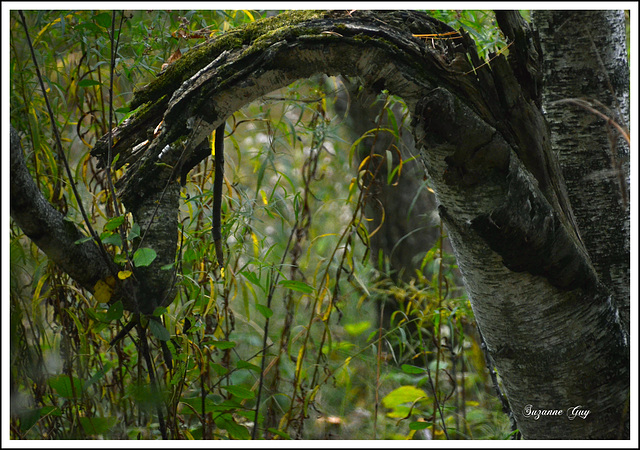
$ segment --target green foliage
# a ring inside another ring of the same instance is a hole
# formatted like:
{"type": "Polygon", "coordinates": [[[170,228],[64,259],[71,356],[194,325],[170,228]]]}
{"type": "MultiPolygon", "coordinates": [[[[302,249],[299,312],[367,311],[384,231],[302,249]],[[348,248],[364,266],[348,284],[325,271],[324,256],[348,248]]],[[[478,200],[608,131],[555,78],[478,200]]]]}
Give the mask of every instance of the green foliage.
{"type": "MultiPolygon", "coordinates": [[[[15,224],[11,223],[11,437],[18,439],[160,439],[165,431],[173,439],[249,439],[257,423],[257,438],[322,438],[332,434],[342,438],[415,438],[429,434],[434,438],[505,438],[508,432],[497,402],[489,393],[482,353],[474,333],[472,312],[458,282],[459,278],[444,235],[424,257],[421,268],[407,284],[379,278],[369,261],[367,246],[369,238],[364,202],[371,165],[353,166],[353,152],[363,139],[351,137],[332,107],[341,91],[337,80],[331,88],[320,77],[291,85],[234,114],[227,122],[226,139],[228,154],[223,212],[226,264],[223,271],[217,264],[211,235],[212,163],[204,160],[188,177],[180,208],[180,247],[176,265],[178,293],[171,305],[142,320],[151,346],[152,372],[137,345],[140,336],[132,332],[112,342],[132,318],[120,302],[110,303],[114,280],[102,280],[91,297],[44,257],[15,224]],[[378,328],[377,299],[393,296],[400,304],[389,330],[378,328]]],[[[121,269],[117,276],[124,280],[155,259],[154,249],[138,245],[144,232],[112,197],[106,172],[97,169],[89,154],[92,144],[109,129],[112,111],[115,125],[126,117],[134,89],[149,82],[179,49],[181,54],[208,37],[267,15],[265,11],[133,11],[124,16],[102,11],[32,11],[25,16],[64,148],[83,196],[75,199],[53,142],[45,104],[18,16],[11,19],[11,123],[20,131],[30,171],[46,198],[80,228],[85,227],[77,203],[82,201],[101,240],[121,269]],[[113,81],[110,74],[111,46],[118,40],[113,81]]],[[[485,51],[495,51],[502,43],[484,12],[460,12],[446,19],[482,37],[485,51]]],[[[390,130],[370,129],[369,138],[385,132],[398,137],[403,124],[393,117],[390,130]]],[[[390,185],[400,174],[390,158],[383,162],[390,185]]],[[[117,180],[126,168],[110,173],[117,180]]]]}
{"type": "MultiPolygon", "coordinates": [[[[506,43],[502,34],[498,27],[493,11],[479,10],[432,10],[428,12],[436,18],[446,23],[457,30],[463,30],[469,34],[476,41],[478,53],[481,58],[490,59],[492,54],[499,52],[506,47],[506,43]]],[[[529,15],[525,14],[525,19],[529,15]]]]}

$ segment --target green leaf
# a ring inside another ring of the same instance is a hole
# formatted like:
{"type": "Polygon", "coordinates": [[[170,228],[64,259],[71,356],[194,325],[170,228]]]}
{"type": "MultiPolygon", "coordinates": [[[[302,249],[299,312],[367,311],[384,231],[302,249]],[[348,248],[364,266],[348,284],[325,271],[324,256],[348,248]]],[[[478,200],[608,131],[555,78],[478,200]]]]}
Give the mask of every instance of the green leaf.
{"type": "Polygon", "coordinates": [[[223,366],[222,365],[217,363],[213,363],[212,365],[211,363],[211,368],[216,372],[218,376],[223,376],[227,374],[228,373],[228,369],[223,366]]]}
{"type": "Polygon", "coordinates": [[[255,397],[255,393],[252,391],[244,387],[236,385],[232,385],[228,386],[222,386],[222,389],[226,390],[234,396],[243,399],[251,399],[255,397]]]}
{"type": "Polygon", "coordinates": [[[91,236],[87,236],[85,237],[84,237],[75,241],[74,244],[78,245],[79,244],[86,243],[84,242],[91,241],[93,238],[91,236]]]}
{"type": "Polygon", "coordinates": [[[125,216],[119,216],[112,218],[105,224],[104,229],[110,231],[112,231],[116,229],[123,224],[125,220],[125,216]]]}
{"type": "Polygon", "coordinates": [[[167,312],[167,309],[168,308],[159,306],[160,307],[156,307],[152,315],[152,316],[156,317],[160,317],[161,316],[167,312]]]}
{"type": "MultiPolygon", "coordinates": [[[[202,397],[183,398],[179,401],[189,405],[194,409],[188,408],[183,408],[182,414],[191,414],[194,410],[201,414],[203,413],[202,408],[202,397]]],[[[221,409],[219,405],[215,403],[212,399],[207,397],[204,403],[204,413],[219,411],[221,409]]]]}
{"type": "Polygon", "coordinates": [[[403,364],[401,367],[403,371],[404,372],[408,374],[424,374],[425,370],[425,369],[419,367],[406,364],[403,364]]]}
{"type": "Polygon", "coordinates": [[[189,248],[184,252],[183,257],[183,262],[190,262],[195,260],[198,259],[198,256],[194,249],[190,248],[189,248]]]}
{"type": "Polygon", "coordinates": [[[120,247],[122,246],[122,240],[120,235],[116,233],[105,233],[101,236],[101,240],[104,244],[108,244],[120,247]]]}
{"type": "Polygon", "coordinates": [[[368,321],[363,321],[356,323],[350,324],[346,324],[344,328],[346,332],[352,336],[357,336],[363,333],[369,329],[372,324],[368,321]]]}
{"type": "Polygon", "coordinates": [[[20,421],[20,431],[26,432],[34,426],[42,416],[41,409],[38,408],[25,410],[19,413],[20,421]]]}
{"type": "Polygon", "coordinates": [[[246,369],[254,371],[259,373],[261,371],[260,367],[254,364],[244,361],[241,360],[237,362],[236,367],[239,369],[246,369]]]}
{"type": "Polygon", "coordinates": [[[434,315],[433,316],[434,329],[436,329],[439,327],[441,320],[441,310],[436,310],[434,315]]]}
{"type": "Polygon", "coordinates": [[[408,404],[410,405],[420,399],[426,398],[427,394],[421,389],[411,386],[402,386],[392,391],[383,398],[382,403],[387,408],[394,409],[401,405],[408,404]]]}
{"type": "Polygon", "coordinates": [[[59,417],[63,416],[61,411],[57,406],[49,405],[40,409],[40,417],[44,417],[48,415],[50,415],[59,417]]]}
{"type": "Polygon", "coordinates": [[[114,255],[114,262],[119,265],[125,265],[128,261],[125,254],[119,253],[121,254],[114,255]]]}
{"type": "Polygon", "coordinates": [[[111,27],[112,21],[112,15],[108,13],[102,13],[97,15],[93,18],[96,23],[100,26],[107,29],[111,27]]]}
{"type": "Polygon", "coordinates": [[[105,320],[106,313],[97,312],[94,308],[88,308],[84,310],[90,318],[95,321],[100,322],[106,321],[105,320]]]}
{"type": "Polygon", "coordinates": [[[399,134],[399,129],[393,109],[389,107],[389,108],[386,109],[387,113],[388,120],[391,125],[391,130],[393,130],[393,136],[397,138],[399,134]]]}
{"type": "Polygon", "coordinates": [[[104,434],[110,430],[115,424],[117,419],[116,417],[80,417],[79,419],[84,431],[88,435],[100,435],[104,434]]]}
{"type": "Polygon", "coordinates": [[[34,426],[40,419],[49,415],[60,417],[63,415],[60,410],[57,406],[50,405],[40,408],[24,410],[19,413],[20,421],[20,430],[26,432],[34,426]]]}
{"type": "Polygon", "coordinates": [[[149,320],[149,328],[154,336],[158,339],[162,341],[168,341],[170,338],[170,333],[162,323],[156,320],[149,320]]]}
{"type": "Polygon", "coordinates": [[[110,306],[105,316],[104,317],[105,321],[110,322],[115,320],[119,320],[122,316],[124,310],[122,301],[118,300],[110,306]]]}
{"type": "Polygon", "coordinates": [[[84,389],[86,389],[104,377],[104,376],[113,366],[113,364],[109,361],[107,361],[104,366],[104,367],[99,370],[88,380],[84,383],[84,389]]]}
{"type": "Polygon", "coordinates": [[[144,247],[146,248],[141,248],[137,250],[134,254],[133,258],[133,262],[134,266],[139,267],[149,266],[153,262],[157,256],[157,253],[152,248],[144,247]]]}
{"type": "Polygon", "coordinates": [[[141,230],[139,225],[135,223],[131,226],[131,229],[127,238],[130,241],[134,240],[135,238],[139,238],[141,234],[141,230]]]}
{"type": "Polygon", "coordinates": [[[373,339],[378,337],[379,335],[379,330],[376,329],[376,330],[371,331],[367,338],[366,342],[368,343],[372,341],[373,339]]]}
{"type": "Polygon", "coordinates": [[[427,428],[431,426],[432,424],[431,422],[417,421],[410,423],[409,428],[411,430],[422,430],[427,428]]]}
{"type": "Polygon", "coordinates": [[[88,87],[100,85],[100,82],[95,80],[89,79],[84,79],[78,82],[78,87],[88,87]]]}
{"type": "Polygon", "coordinates": [[[257,303],[256,308],[264,317],[268,319],[269,318],[273,315],[273,311],[269,308],[263,305],[258,304],[257,303]]]}
{"type": "Polygon", "coordinates": [[[299,292],[307,294],[313,293],[314,289],[313,287],[303,282],[295,280],[281,280],[278,284],[286,288],[299,292]]]}
{"type": "Polygon", "coordinates": [[[285,439],[290,440],[291,440],[291,437],[286,433],[282,431],[278,430],[274,428],[268,428],[268,431],[285,439]]]}
{"type": "Polygon", "coordinates": [[[231,438],[239,440],[250,440],[250,435],[247,429],[243,426],[238,424],[234,421],[232,415],[224,414],[217,417],[214,421],[217,426],[223,429],[227,430],[231,438]]]}
{"type": "Polygon", "coordinates": [[[254,272],[246,271],[242,271],[241,274],[249,281],[253,284],[259,287],[264,291],[264,287],[260,284],[260,280],[254,272]]]}
{"type": "Polygon", "coordinates": [[[235,347],[237,343],[230,341],[212,341],[210,344],[215,347],[221,349],[230,349],[235,347]]]}
{"type": "Polygon", "coordinates": [[[48,379],[48,385],[61,397],[69,399],[72,399],[81,395],[82,391],[83,383],[76,377],[71,377],[71,378],[67,375],[58,375],[48,379]],[[75,390],[75,396],[73,395],[75,390]],[[72,383],[72,379],[73,381],[73,386],[72,383]]]}

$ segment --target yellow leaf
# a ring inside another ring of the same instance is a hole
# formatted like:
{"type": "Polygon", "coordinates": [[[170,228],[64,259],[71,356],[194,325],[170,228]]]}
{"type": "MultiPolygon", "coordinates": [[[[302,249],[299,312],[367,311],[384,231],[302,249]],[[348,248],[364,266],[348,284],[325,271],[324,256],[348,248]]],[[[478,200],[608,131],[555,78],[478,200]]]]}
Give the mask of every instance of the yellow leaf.
{"type": "Polygon", "coordinates": [[[358,168],[358,172],[362,170],[362,169],[366,164],[369,160],[370,159],[370,155],[364,158],[358,168]]]}
{"type": "Polygon", "coordinates": [[[332,303],[329,303],[329,304],[323,316],[322,320],[326,322],[327,321],[329,320],[332,310],[333,310],[332,303]]]}
{"type": "Polygon", "coordinates": [[[255,233],[251,232],[251,236],[253,243],[254,255],[256,258],[259,257],[260,252],[259,251],[259,242],[257,237],[255,233]]]}
{"type": "Polygon", "coordinates": [[[124,270],[126,271],[119,271],[118,274],[118,278],[122,280],[124,280],[128,278],[132,275],[132,272],[128,270],[124,270]]]}
{"type": "Polygon", "coordinates": [[[181,430],[183,434],[187,437],[187,440],[194,440],[194,438],[192,434],[191,434],[186,428],[181,430]]]}
{"type": "Polygon", "coordinates": [[[295,368],[296,377],[299,378],[301,373],[303,358],[304,360],[305,348],[303,344],[300,349],[297,357],[296,364],[296,370],[295,368]]]}
{"type": "Polygon", "coordinates": [[[255,19],[249,10],[242,10],[250,19],[252,22],[256,20],[255,19]]]}
{"type": "Polygon", "coordinates": [[[94,296],[99,303],[108,303],[113,293],[112,287],[107,284],[104,280],[98,280],[94,287],[94,296]]]}
{"type": "MultiPolygon", "coordinates": [[[[51,26],[61,22],[61,18],[56,19],[50,23],[44,26],[36,36],[33,42],[32,46],[34,46],[35,47],[44,34],[51,26]]],[[[74,13],[65,16],[65,20],[70,20],[73,16],[73,14],[77,14],[78,13],[74,13]]]]}
{"type": "Polygon", "coordinates": [[[210,278],[210,292],[209,301],[206,306],[205,310],[200,314],[205,317],[208,313],[211,307],[215,302],[215,286],[213,281],[214,280],[210,278]]]}

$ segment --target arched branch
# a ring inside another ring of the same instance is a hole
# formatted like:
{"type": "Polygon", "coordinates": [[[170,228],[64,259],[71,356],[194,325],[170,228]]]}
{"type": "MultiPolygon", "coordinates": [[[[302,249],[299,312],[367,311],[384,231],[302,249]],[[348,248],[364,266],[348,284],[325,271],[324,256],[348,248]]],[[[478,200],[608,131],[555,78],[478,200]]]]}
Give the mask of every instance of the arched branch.
{"type": "MultiPolygon", "coordinates": [[[[232,33],[233,39],[225,35],[185,55],[153,82],[136,94],[132,106],[145,102],[138,113],[114,130],[114,137],[122,137],[113,147],[114,154],[122,153],[121,160],[131,163],[127,173],[118,184],[123,201],[130,208],[147,192],[157,189],[159,184],[192,167],[208,155],[202,143],[224,119],[247,104],[272,91],[317,73],[353,75],[377,89],[387,89],[400,96],[411,106],[419,99],[424,90],[438,83],[454,86],[453,80],[460,74],[447,65],[459,54],[464,54],[463,46],[452,41],[436,41],[435,47],[412,35],[416,33],[441,33],[453,30],[426,15],[413,12],[364,12],[358,17],[348,17],[329,11],[300,13],[292,12],[275,19],[267,19],[232,33]],[[181,77],[176,74],[178,70],[186,71],[181,77]],[[162,123],[155,134],[152,130],[162,123]],[[260,28],[264,34],[255,35],[260,28]]],[[[100,140],[92,153],[104,160],[106,141],[100,140]]]]}
{"type": "MultiPolygon", "coordinates": [[[[274,90],[319,73],[354,76],[374,90],[384,89],[405,99],[414,120],[416,143],[433,184],[442,217],[448,229],[471,301],[488,349],[503,379],[512,408],[524,437],[579,436],[585,429],[579,422],[530,422],[522,414],[527,403],[546,402],[545,408],[565,408],[579,403],[587,389],[602,407],[593,414],[607,424],[620,418],[628,386],[628,342],[606,288],[595,273],[575,223],[559,165],[552,151],[548,127],[539,106],[539,48],[528,25],[511,13],[499,16],[507,37],[515,43],[509,59],[500,53],[486,65],[479,60],[473,41],[461,31],[460,39],[424,41],[415,35],[449,33],[453,30],[422,13],[405,11],[358,11],[354,12],[316,11],[289,13],[235,30],[193,50],[136,95],[131,106],[141,109],[112,133],[119,138],[112,150],[130,165],[117,186],[124,205],[152,226],[162,228],[162,261],[174,258],[177,222],[161,222],[152,210],[156,194],[169,189],[164,218],[176,207],[175,180],[210,153],[204,144],[211,132],[236,110],[274,90]],[[579,367],[569,366],[570,360],[585,362],[579,367]],[[600,356],[584,361],[584,356],[591,352],[600,356]],[[570,335],[563,334],[570,322],[570,335]]],[[[610,436],[609,428],[590,423],[591,436],[610,436]]],[[[104,139],[94,149],[93,154],[104,159],[104,139]]]]}

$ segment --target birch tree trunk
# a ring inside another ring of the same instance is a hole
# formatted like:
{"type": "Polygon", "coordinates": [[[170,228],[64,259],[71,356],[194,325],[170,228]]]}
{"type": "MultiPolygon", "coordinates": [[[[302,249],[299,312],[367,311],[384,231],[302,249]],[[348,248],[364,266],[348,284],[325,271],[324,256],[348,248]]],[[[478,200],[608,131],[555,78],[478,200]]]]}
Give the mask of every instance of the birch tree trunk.
{"type": "Polygon", "coordinates": [[[624,12],[614,10],[592,11],[535,11],[531,15],[539,31],[544,56],[544,77],[543,104],[551,130],[552,144],[561,164],[571,202],[582,238],[601,281],[609,286],[622,315],[623,321],[628,333],[630,317],[630,290],[629,145],[621,133],[628,133],[629,115],[629,66],[627,61],[624,12]],[[608,119],[623,128],[618,130],[608,119]]]}

